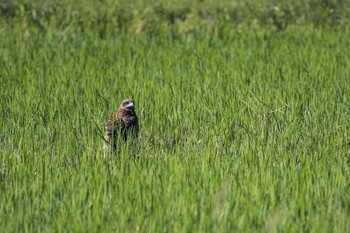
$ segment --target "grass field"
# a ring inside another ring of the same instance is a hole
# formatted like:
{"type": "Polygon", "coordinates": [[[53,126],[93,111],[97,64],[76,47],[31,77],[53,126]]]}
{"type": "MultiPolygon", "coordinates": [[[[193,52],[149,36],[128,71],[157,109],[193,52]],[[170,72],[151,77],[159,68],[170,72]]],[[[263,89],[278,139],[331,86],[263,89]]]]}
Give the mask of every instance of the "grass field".
{"type": "Polygon", "coordinates": [[[101,37],[98,30],[93,27],[66,36],[65,32],[49,25],[44,32],[35,25],[25,25],[22,21],[1,25],[0,36],[0,120],[0,230],[6,232],[350,232],[350,165],[346,158],[350,145],[350,27],[315,27],[311,25],[291,25],[281,31],[272,26],[240,27],[230,31],[226,26],[214,32],[174,33],[170,30],[136,36],[129,32],[107,34],[101,37]],[[119,145],[117,153],[109,159],[103,159],[102,136],[107,117],[116,110],[121,100],[129,97],[134,97],[140,122],[140,136],[138,141],[119,145]]]}

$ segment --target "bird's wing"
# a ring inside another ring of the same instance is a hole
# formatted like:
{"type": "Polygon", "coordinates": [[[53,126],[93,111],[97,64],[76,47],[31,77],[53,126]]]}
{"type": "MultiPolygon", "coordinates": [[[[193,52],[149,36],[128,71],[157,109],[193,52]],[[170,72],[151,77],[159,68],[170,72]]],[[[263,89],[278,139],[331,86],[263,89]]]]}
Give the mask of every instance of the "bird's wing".
{"type": "Polygon", "coordinates": [[[105,134],[104,139],[108,142],[110,142],[111,139],[113,134],[113,130],[114,132],[118,126],[118,125],[114,119],[114,117],[110,117],[107,122],[105,128],[105,134]]]}

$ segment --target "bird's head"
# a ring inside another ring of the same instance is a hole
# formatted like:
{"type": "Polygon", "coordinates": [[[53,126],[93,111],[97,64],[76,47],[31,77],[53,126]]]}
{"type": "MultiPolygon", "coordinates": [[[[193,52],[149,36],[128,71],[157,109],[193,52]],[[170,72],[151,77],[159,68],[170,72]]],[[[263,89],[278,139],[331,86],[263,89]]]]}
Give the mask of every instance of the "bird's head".
{"type": "Polygon", "coordinates": [[[123,100],[120,106],[120,108],[128,109],[133,110],[135,105],[134,100],[130,99],[126,99],[124,100],[123,100]]]}

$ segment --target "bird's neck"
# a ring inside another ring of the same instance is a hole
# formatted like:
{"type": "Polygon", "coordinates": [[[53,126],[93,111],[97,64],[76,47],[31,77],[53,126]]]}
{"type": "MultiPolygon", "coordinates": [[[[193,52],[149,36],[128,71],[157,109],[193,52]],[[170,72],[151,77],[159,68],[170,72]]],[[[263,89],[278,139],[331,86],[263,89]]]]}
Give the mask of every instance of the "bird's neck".
{"type": "Polygon", "coordinates": [[[119,109],[117,113],[117,114],[130,115],[135,115],[134,110],[132,109],[119,109]]]}

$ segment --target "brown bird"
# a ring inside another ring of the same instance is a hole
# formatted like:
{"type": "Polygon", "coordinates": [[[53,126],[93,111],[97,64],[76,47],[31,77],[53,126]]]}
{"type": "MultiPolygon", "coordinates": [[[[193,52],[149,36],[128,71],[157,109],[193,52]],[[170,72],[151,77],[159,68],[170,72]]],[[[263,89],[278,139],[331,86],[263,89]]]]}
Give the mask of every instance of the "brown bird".
{"type": "Polygon", "coordinates": [[[138,118],[135,111],[135,103],[131,98],[123,100],[115,114],[109,118],[106,124],[105,129],[105,133],[104,138],[105,142],[104,145],[105,155],[106,157],[111,149],[115,151],[118,138],[121,137],[126,142],[129,136],[136,138],[138,135],[139,126],[138,123],[138,118]]]}

